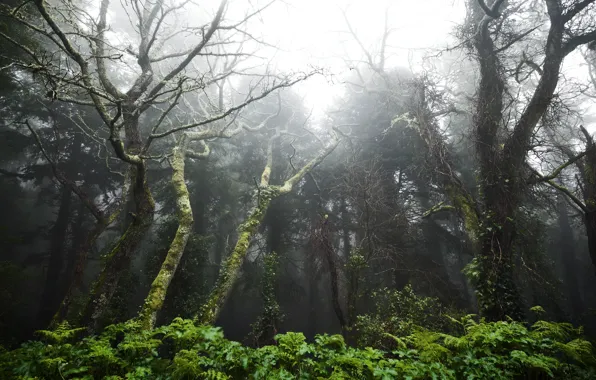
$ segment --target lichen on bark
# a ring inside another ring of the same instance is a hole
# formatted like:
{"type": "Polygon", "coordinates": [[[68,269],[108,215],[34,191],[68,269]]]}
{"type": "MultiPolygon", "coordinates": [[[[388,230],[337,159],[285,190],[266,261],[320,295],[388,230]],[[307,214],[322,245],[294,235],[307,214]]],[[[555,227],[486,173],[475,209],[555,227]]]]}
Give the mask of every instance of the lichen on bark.
{"type": "Polygon", "coordinates": [[[147,329],[152,329],[155,324],[158,312],[163,306],[166,296],[168,288],[174,276],[187,244],[189,237],[192,233],[193,217],[189,193],[188,189],[186,185],[184,172],[185,168],[185,155],[187,144],[187,139],[183,137],[179,145],[173,149],[173,156],[171,161],[171,165],[173,169],[172,178],[172,184],[175,190],[179,224],[174,238],[170,245],[168,252],[158,274],[152,283],[150,290],[139,314],[139,318],[142,328],[147,329]]]}
{"type": "Polygon", "coordinates": [[[240,233],[234,249],[230,255],[224,260],[216,283],[207,302],[202,309],[200,318],[200,322],[204,324],[214,324],[220,313],[222,308],[229,296],[232,288],[239,274],[240,269],[248,251],[252,237],[256,234],[258,227],[262,221],[272,200],[280,194],[279,188],[271,186],[264,189],[260,189],[259,201],[258,205],[254,208],[251,214],[239,228],[240,233]]]}

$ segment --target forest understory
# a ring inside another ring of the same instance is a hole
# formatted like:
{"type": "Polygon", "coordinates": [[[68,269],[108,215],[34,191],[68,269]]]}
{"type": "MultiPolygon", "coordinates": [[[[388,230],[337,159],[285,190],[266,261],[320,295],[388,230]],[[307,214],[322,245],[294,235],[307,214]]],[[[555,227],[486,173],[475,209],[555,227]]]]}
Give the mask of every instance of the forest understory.
{"type": "Polygon", "coordinates": [[[428,5],[408,2],[237,0],[3,0],[0,9],[0,379],[596,379],[596,109],[596,0],[428,0],[428,5]]]}

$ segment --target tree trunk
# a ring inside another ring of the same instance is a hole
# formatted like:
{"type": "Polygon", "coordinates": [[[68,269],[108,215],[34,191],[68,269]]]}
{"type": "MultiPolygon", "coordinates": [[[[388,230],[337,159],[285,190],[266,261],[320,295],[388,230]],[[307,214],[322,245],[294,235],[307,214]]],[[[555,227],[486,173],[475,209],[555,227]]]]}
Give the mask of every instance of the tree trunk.
{"type": "Polygon", "coordinates": [[[52,320],[52,327],[63,320],[68,316],[70,305],[72,301],[73,292],[81,285],[86,264],[89,252],[92,250],[98,238],[117,217],[119,214],[119,210],[116,210],[113,214],[106,218],[98,220],[92,230],[88,232],[86,236],[76,248],[76,259],[68,288],[60,305],[52,320]]]}
{"type": "Polygon", "coordinates": [[[337,266],[336,254],[333,245],[330,227],[328,219],[325,219],[320,226],[318,240],[316,243],[326,259],[329,271],[331,291],[332,301],[332,305],[340,326],[342,335],[345,337],[347,336],[347,328],[348,326],[341,305],[339,291],[339,274],[337,266]]]}
{"type": "Polygon", "coordinates": [[[139,315],[142,328],[147,329],[152,329],[155,324],[158,312],[163,306],[166,296],[168,288],[175,274],[187,244],[189,238],[192,233],[193,223],[193,216],[188,189],[185,182],[185,152],[187,148],[186,139],[183,135],[179,146],[174,149],[172,160],[172,166],[173,170],[172,181],[177,198],[178,218],[179,224],[174,238],[170,246],[167,254],[158,274],[152,284],[139,315]]]}
{"type": "Polygon", "coordinates": [[[559,240],[558,249],[561,256],[564,272],[564,283],[567,287],[567,291],[572,312],[572,320],[578,322],[582,312],[582,307],[583,303],[581,295],[579,292],[580,287],[577,274],[579,268],[576,259],[574,234],[569,219],[567,207],[562,195],[558,195],[558,210],[559,240]]]}
{"type": "Polygon", "coordinates": [[[586,130],[582,128],[582,131],[585,135],[587,139],[587,143],[586,148],[588,151],[584,160],[583,166],[579,170],[583,169],[581,174],[583,181],[583,192],[585,204],[585,211],[584,220],[588,242],[589,254],[596,274],[596,146],[591,135],[586,130]]]}
{"type": "MultiPolygon", "coordinates": [[[[128,214],[124,216],[131,219],[124,232],[107,255],[105,259],[105,264],[94,286],[89,300],[81,318],[83,324],[88,326],[90,331],[96,331],[100,328],[101,318],[116,290],[122,273],[129,269],[132,256],[153,223],[155,204],[147,182],[147,170],[145,162],[130,164],[127,178],[130,182],[128,194],[124,194],[128,214]]],[[[134,116],[136,108],[123,107],[123,115],[125,122],[125,130],[128,154],[139,154],[142,149],[142,142],[140,136],[138,121],[138,115],[134,116]]]]}
{"type": "MultiPolygon", "coordinates": [[[[523,320],[521,296],[513,278],[513,236],[514,228],[511,216],[514,212],[505,212],[500,217],[484,219],[480,238],[481,248],[476,262],[480,273],[474,282],[479,304],[480,314],[490,321],[504,320],[508,317],[518,320],[523,320]]],[[[487,215],[494,215],[490,207],[487,215]]]]}
{"type": "Polygon", "coordinates": [[[309,255],[307,258],[306,269],[307,273],[306,273],[308,281],[308,320],[307,335],[309,339],[313,339],[316,333],[317,319],[317,311],[318,287],[318,283],[317,268],[314,255],[309,255]]]}
{"type": "Polygon", "coordinates": [[[219,316],[224,305],[231,293],[232,288],[238,277],[252,239],[257,232],[259,226],[263,220],[271,201],[279,195],[279,190],[276,188],[265,188],[259,190],[259,202],[250,215],[239,228],[239,236],[235,247],[231,254],[224,261],[220,269],[218,278],[207,302],[204,306],[199,320],[204,324],[214,324],[219,316]]]}
{"type": "Polygon", "coordinates": [[[585,219],[585,223],[588,242],[589,254],[595,271],[596,273],[596,210],[586,212],[584,219],[585,219]]]}
{"type": "Polygon", "coordinates": [[[46,328],[50,321],[55,310],[58,308],[60,300],[59,291],[60,276],[62,271],[64,255],[64,246],[67,239],[67,235],[71,200],[71,192],[69,188],[63,186],[61,190],[60,204],[57,219],[52,229],[52,235],[50,245],[50,257],[38,317],[38,326],[41,328],[46,328]]]}
{"type": "Polygon", "coordinates": [[[61,296],[63,299],[74,277],[78,254],[78,249],[84,242],[86,238],[85,228],[84,230],[85,214],[86,208],[81,204],[75,220],[71,223],[72,239],[71,245],[68,252],[65,274],[62,281],[61,288],[61,296]]]}

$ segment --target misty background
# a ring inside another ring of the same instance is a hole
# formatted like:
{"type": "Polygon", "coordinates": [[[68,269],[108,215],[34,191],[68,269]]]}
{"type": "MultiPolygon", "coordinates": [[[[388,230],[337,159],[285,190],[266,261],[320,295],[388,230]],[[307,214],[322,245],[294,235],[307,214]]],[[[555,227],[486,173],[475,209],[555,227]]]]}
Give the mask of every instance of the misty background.
{"type": "MultiPolygon", "coordinates": [[[[175,317],[202,317],[222,327],[227,337],[253,345],[268,344],[276,333],[302,330],[309,340],[319,333],[342,333],[356,343],[359,330],[370,338],[407,314],[412,296],[430,297],[432,306],[421,312],[431,320],[438,313],[479,313],[497,320],[509,311],[541,305],[551,319],[581,324],[590,338],[596,335],[596,223],[596,191],[594,149],[596,82],[596,7],[589,0],[569,21],[555,58],[566,53],[554,75],[550,71],[548,1],[504,0],[500,17],[487,23],[477,1],[327,1],[53,0],[43,2],[47,15],[32,3],[9,0],[0,8],[0,300],[0,342],[10,347],[33,337],[33,332],[64,318],[96,329],[143,314],[150,325],[168,323],[175,317]],[[494,298],[519,297],[496,311],[480,299],[496,283],[506,288],[494,298]],[[551,78],[552,94],[540,95],[551,78]],[[494,46],[485,45],[483,27],[494,46]],[[474,257],[492,259],[478,265],[474,257]]],[[[568,13],[583,1],[561,1],[568,13]]]]}

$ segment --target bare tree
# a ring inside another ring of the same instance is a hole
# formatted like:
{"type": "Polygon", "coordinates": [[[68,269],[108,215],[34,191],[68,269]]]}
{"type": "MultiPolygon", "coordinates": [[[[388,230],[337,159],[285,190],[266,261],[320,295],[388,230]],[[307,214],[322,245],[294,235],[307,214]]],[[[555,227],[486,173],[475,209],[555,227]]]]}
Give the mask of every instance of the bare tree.
{"type": "MultiPolygon", "coordinates": [[[[13,58],[12,69],[30,73],[48,87],[50,99],[91,107],[102,119],[103,125],[83,129],[90,138],[109,141],[115,156],[127,166],[122,192],[124,203],[124,231],[106,257],[106,263],[94,285],[90,299],[82,314],[82,321],[94,328],[116,289],[122,272],[129,264],[132,256],[153,221],[155,207],[150,185],[146,180],[149,161],[173,158],[175,177],[181,174],[180,162],[186,153],[184,146],[190,141],[225,136],[230,125],[237,126],[236,117],[244,107],[263,98],[278,89],[290,86],[311,76],[314,72],[282,77],[252,70],[248,64],[238,68],[239,59],[255,55],[254,48],[265,44],[247,30],[249,23],[274,2],[232,13],[227,0],[221,0],[209,17],[209,11],[203,13],[190,1],[137,1],[118,3],[102,0],[98,9],[82,1],[25,1],[15,8],[1,7],[1,14],[28,29],[45,47],[23,44],[1,31],[0,36],[23,51],[25,58],[13,58]],[[253,84],[244,97],[232,103],[226,100],[230,91],[223,90],[236,74],[254,78],[253,84]],[[130,24],[117,37],[108,22],[109,14],[126,15],[130,24]],[[183,121],[173,116],[181,102],[198,107],[192,118],[183,121]],[[178,150],[150,153],[156,142],[168,146],[167,138],[178,136],[178,150]],[[190,8],[197,12],[198,23],[187,25],[181,15],[190,8]],[[158,113],[157,122],[146,131],[143,116],[149,111],[158,113]],[[41,23],[23,15],[24,8],[38,13],[41,23]],[[219,99],[214,102],[200,94],[207,94],[215,88],[219,99]],[[204,133],[203,137],[189,137],[186,133],[204,133]],[[224,123],[226,118],[233,122],[224,123]]],[[[102,231],[90,235],[96,239],[102,231]]]]}

